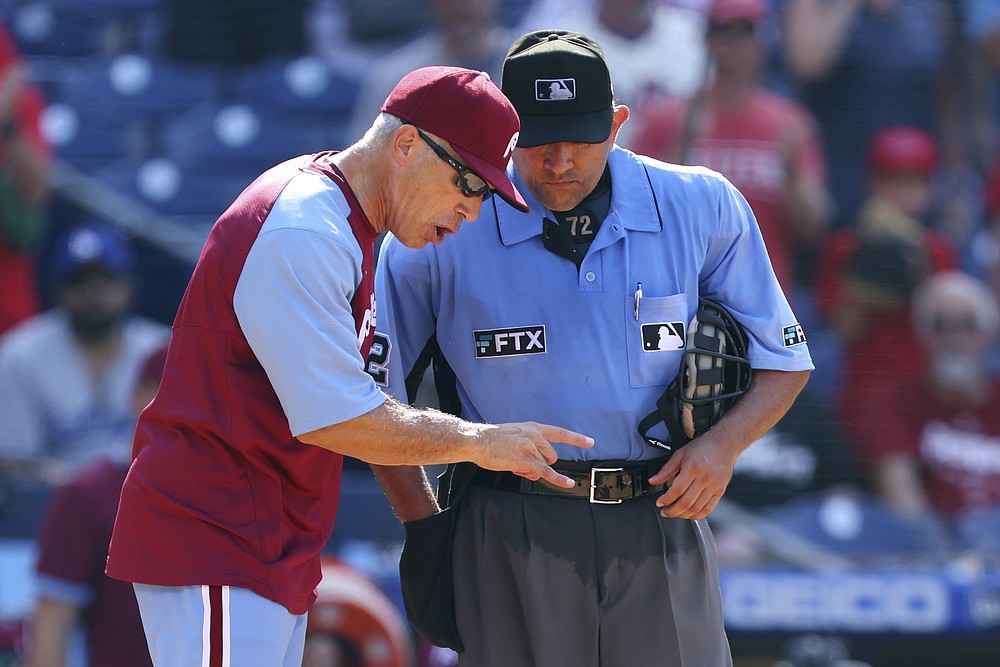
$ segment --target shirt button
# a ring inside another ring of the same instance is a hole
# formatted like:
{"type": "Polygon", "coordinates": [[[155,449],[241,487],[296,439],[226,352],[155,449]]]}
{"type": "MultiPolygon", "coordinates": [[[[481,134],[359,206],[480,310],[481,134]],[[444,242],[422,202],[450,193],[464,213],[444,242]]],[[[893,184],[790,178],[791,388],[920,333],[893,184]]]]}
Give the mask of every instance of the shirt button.
{"type": "Polygon", "coordinates": [[[596,275],[597,274],[592,271],[590,271],[585,274],[585,279],[589,282],[594,282],[596,279],[596,275]]]}

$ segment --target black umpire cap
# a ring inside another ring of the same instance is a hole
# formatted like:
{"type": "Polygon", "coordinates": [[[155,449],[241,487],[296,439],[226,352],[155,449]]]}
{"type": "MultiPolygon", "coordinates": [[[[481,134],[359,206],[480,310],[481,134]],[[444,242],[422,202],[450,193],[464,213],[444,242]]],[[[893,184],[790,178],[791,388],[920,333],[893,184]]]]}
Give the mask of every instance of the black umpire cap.
{"type": "Polygon", "coordinates": [[[510,48],[504,61],[501,79],[501,90],[512,102],[521,120],[518,147],[529,147],[558,142],[601,143],[609,138],[614,113],[611,77],[602,48],[592,39],[578,32],[548,29],[531,32],[517,39],[510,48]]]}

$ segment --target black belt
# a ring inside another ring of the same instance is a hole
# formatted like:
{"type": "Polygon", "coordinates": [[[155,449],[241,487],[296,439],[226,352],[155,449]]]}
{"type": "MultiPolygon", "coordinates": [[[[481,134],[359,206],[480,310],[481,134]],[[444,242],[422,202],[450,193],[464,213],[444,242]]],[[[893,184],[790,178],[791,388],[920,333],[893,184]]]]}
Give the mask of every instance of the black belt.
{"type": "Polygon", "coordinates": [[[532,481],[510,472],[477,469],[471,483],[492,488],[516,491],[525,494],[588,499],[591,503],[606,504],[615,504],[663,491],[667,488],[666,484],[650,484],[648,479],[659,471],[666,459],[661,458],[653,461],[600,461],[582,462],[560,461],[551,467],[558,472],[572,479],[577,483],[571,488],[558,487],[542,479],[532,481]]]}

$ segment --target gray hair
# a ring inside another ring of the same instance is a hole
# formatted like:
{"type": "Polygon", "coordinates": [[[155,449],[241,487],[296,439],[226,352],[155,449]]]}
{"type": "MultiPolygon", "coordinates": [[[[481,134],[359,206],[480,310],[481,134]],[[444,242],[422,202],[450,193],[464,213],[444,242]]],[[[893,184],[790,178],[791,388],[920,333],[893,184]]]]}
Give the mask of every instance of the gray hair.
{"type": "Polygon", "coordinates": [[[983,282],[964,272],[955,270],[936,273],[930,276],[922,283],[913,296],[912,307],[913,322],[917,331],[923,333],[929,331],[934,317],[942,304],[963,304],[973,317],[977,330],[993,338],[1000,336],[1000,304],[998,304],[998,295],[983,282]]]}
{"type": "Polygon", "coordinates": [[[401,127],[407,123],[395,116],[381,111],[375,119],[373,123],[357,143],[359,147],[369,148],[381,145],[401,127]]]}

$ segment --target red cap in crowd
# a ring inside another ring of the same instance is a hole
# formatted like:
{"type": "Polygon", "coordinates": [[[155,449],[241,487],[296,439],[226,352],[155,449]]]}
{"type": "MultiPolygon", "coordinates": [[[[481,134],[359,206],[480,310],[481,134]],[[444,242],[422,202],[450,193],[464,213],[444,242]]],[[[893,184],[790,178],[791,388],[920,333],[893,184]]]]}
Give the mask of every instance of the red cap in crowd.
{"type": "Polygon", "coordinates": [[[492,186],[503,199],[523,212],[528,210],[526,203],[506,174],[506,168],[519,135],[520,122],[514,107],[486,73],[457,67],[433,66],[418,69],[404,76],[389,95],[381,109],[448,142],[461,161],[492,186]]]}
{"type": "Polygon", "coordinates": [[[931,174],[937,166],[938,156],[937,143],[930,134],[918,128],[906,126],[896,126],[883,129],[876,134],[872,140],[869,151],[869,165],[872,170],[883,172],[906,172],[927,175],[931,174]]]}
{"type": "Polygon", "coordinates": [[[988,213],[993,214],[1000,214],[1000,152],[998,152],[990,169],[986,177],[984,188],[985,205],[988,213]]]}
{"type": "Polygon", "coordinates": [[[762,18],[766,10],[763,0],[714,0],[709,11],[708,20],[712,23],[723,23],[742,20],[757,22],[762,18]]]}

